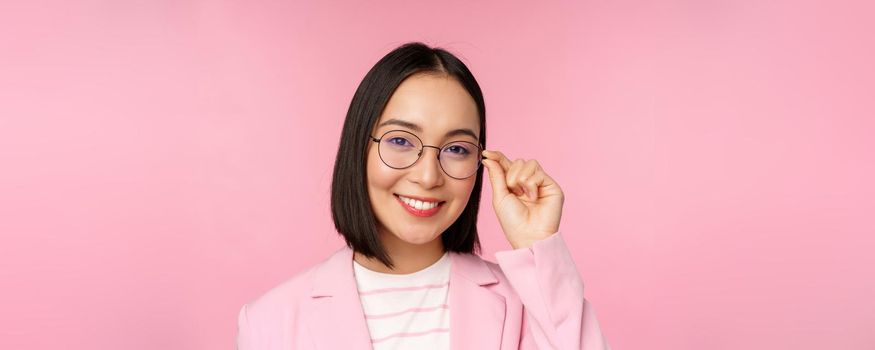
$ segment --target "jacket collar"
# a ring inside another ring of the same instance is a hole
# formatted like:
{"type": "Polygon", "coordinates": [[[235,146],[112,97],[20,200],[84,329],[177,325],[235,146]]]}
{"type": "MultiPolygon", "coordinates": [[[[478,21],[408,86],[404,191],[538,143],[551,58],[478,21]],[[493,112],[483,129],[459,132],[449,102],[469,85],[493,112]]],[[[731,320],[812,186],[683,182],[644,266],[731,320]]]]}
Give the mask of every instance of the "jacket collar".
{"type": "MultiPolygon", "coordinates": [[[[352,289],[357,290],[352,267],[353,255],[353,250],[345,246],[339,249],[318,267],[314,274],[310,297],[327,297],[336,295],[352,289]]],[[[450,252],[451,262],[451,274],[481,286],[497,283],[498,279],[492,271],[482,259],[475,255],[450,252]]]]}
{"type": "MultiPolygon", "coordinates": [[[[310,293],[311,301],[304,311],[311,314],[309,326],[318,349],[372,349],[368,330],[358,293],[353,268],[353,250],[344,245],[314,270],[310,293]]],[[[451,273],[449,287],[451,349],[475,348],[480,349],[499,349],[505,317],[505,298],[484,287],[499,281],[486,262],[476,255],[450,252],[451,262],[451,273]]]]}

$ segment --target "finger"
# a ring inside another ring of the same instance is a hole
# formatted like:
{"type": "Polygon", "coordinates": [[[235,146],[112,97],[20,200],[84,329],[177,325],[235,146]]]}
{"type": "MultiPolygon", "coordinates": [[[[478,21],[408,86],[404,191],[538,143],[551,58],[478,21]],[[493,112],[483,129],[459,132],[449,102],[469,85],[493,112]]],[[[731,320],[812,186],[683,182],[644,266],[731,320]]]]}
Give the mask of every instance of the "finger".
{"type": "Polygon", "coordinates": [[[511,186],[512,189],[515,186],[521,189],[528,198],[533,200],[537,199],[538,191],[537,185],[533,186],[530,182],[530,180],[534,174],[541,170],[539,164],[534,160],[529,160],[525,161],[522,161],[522,166],[518,173],[515,174],[514,178],[515,178],[514,182],[511,186]]]}
{"type": "Polygon", "coordinates": [[[540,175],[538,175],[540,178],[538,182],[539,195],[541,196],[562,195],[562,190],[558,183],[548,174],[542,169],[540,171],[540,175]]]}
{"type": "Polygon", "coordinates": [[[544,174],[539,165],[535,160],[528,160],[518,179],[520,187],[524,188],[527,196],[531,200],[537,200],[539,196],[539,187],[544,179],[543,174],[544,174]]]}
{"type": "Polygon", "coordinates": [[[507,172],[506,179],[508,189],[518,196],[524,195],[524,189],[521,185],[519,179],[521,172],[525,170],[525,161],[518,159],[511,162],[510,168],[507,172]]]}
{"type": "Polygon", "coordinates": [[[504,170],[497,160],[489,159],[483,159],[482,162],[487,169],[491,185],[492,183],[493,197],[494,199],[503,197],[509,194],[505,178],[504,170]]]}
{"type": "Polygon", "coordinates": [[[506,173],[510,168],[511,162],[502,152],[498,151],[488,150],[484,150],[483,154],[486,158],[498,161],[498,162],[506,173]]]}

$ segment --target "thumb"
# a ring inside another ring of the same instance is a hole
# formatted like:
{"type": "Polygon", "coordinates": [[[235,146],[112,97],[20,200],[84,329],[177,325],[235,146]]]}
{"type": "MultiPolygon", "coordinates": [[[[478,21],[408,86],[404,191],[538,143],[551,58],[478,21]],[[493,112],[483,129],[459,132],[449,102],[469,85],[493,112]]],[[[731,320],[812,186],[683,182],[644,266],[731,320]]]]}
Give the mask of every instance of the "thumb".
{"type": "Polygon", "coordinates": [[[510,193],[506,184],[504,171],[500,164],[495,160],[489,159],[483,159],[482,162],[488,170],[488,174],[492,185],[493,194],[493,198],[502,198],[510,193]]]}

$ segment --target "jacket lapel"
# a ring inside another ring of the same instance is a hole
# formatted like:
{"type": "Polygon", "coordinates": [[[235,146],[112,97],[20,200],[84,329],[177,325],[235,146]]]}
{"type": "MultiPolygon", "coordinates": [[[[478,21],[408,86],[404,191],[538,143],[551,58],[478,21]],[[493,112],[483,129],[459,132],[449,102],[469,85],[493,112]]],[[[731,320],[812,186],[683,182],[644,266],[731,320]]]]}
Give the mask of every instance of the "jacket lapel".
{"type": "Polygon", "coordinates": [[[497,283],[498,280],[483,260],[477,256],[470,254],[462,254],[451,252],[452,263],[449,287],[450,327],[450,349],[481,349],[488,350],[500,348],[504,324],[506,307],[504,297],[491,291],[483,286],[497,283]]]}
{"type": "MultiPolygon", "coordinates": [[[[369,350],[373,349],[357,289],[352,265],[353,251],[345,245],[314,271],[309,303],[303,305],[306,318],[316,349],[335,350],[333,349],[369,350]]],[[[506,307],[504,298],[484,287],[499,281],[482,259],[474,255],[451,252],[451,271],[449,287],[450,321],[450,341],[451,349],[482,349],[487,350],[500,348],[504,324],[506,307]]]]}
{"type": "Polygon", "coordinates": [[[372,350],[369,332],[359,297],[352,264],[353,258],[353,251],[345,246],[335,253],[325,262],[319,266],[313,275],[313,286],[310,293],[310,301],[306,306],[307,321],[316,349],[335,350],[335,349],[372,350]]]}

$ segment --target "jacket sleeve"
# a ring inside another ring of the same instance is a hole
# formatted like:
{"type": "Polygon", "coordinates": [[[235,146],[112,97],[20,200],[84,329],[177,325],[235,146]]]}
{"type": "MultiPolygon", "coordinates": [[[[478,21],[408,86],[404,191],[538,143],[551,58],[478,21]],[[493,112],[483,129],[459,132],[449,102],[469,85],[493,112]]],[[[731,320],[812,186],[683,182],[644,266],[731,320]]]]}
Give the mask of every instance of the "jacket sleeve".
{"type": "Polygon", "coordinates": [[[557,232],[549,237],[534,243],[531,247],[505,251],[495,252],[496,260],[512,286],[519,296],[524,308],[520,345],[520,349],[560,349],[611,350],[602,334],[593,308],[584,297],[583,283],[568,249],[561,235],[557,232]]]}
{"type": "Polygon", "coordinates": [[[241,308],[238,315],[237,327],[236,348],[238,350],[254,350],[255,348],[252,343],[252,334],[250,330],[247,315],[247,306],[245,303],[241,308]]]}

